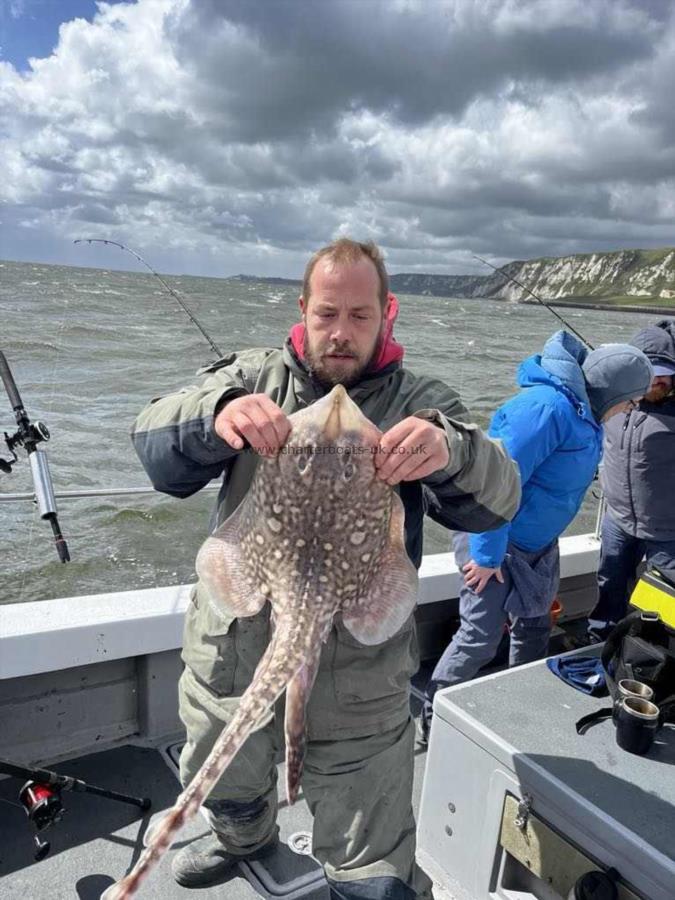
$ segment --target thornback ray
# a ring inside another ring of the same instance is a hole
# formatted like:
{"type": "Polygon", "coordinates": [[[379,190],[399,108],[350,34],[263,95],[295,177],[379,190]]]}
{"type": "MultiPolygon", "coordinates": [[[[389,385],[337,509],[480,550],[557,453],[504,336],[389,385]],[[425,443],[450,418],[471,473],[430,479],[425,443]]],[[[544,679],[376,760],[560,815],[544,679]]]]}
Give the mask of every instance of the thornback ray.
{"type": "Polygon", "coordinates": [[[381,433],[364,415],[339,384],[327,396],[289,417],[292,428],[286,444],[275,457],[260,457],[249,491],[236,511],[204,542],[197,559],[201,601],[236,618],[254,615],[270,602],[273,635],[235,712],[193,780],[179,796],[173,808],[153,828],[144,851],[131,872],[104,892],[101,900],[129,900],[172,843],[178,830],[196,813],[249,735],[266,723],[277,699],[286,691],[286,743],[288,803],[295,801],[300,787],[305,751],[306,707],[318,669],[321,650],[337,615],[358,642],[377,645],[397,633],[412,613],[417,597],[417,573],[404,548],[404,507],[394,490],[376,475],[375,458],[381,433]]]}

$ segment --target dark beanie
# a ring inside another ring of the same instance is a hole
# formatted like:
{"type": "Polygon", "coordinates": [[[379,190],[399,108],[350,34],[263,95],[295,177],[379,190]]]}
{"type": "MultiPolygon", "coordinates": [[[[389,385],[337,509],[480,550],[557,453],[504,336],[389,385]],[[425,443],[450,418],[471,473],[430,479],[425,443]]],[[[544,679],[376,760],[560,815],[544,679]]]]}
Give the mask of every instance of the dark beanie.
{"type": "Polygon", "coordinates": [[[638,348],[625,344],[607,344],[589,353],[582,365],[583,372],[591,408],[594,417],[599,424],[604,414],[614,405],[633,398],[642,397],[649,389],[653,375],[652,365],[646,355],[638,348]]]}

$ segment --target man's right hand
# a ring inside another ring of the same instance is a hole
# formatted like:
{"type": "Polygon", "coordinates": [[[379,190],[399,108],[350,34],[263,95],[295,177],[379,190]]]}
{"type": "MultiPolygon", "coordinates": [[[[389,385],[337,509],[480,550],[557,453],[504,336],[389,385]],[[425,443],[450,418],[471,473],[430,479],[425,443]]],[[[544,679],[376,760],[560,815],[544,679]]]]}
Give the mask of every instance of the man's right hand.
{"type": "Polygon", "coordinates": [[[243,449],[245,440],[261,456],[274,457],[285,443],[291,430],[291,423],[279,406],[264,393],[242,396],[227,403],[214,418],[214,428],[219,437],[236,450],[243,449]]]}

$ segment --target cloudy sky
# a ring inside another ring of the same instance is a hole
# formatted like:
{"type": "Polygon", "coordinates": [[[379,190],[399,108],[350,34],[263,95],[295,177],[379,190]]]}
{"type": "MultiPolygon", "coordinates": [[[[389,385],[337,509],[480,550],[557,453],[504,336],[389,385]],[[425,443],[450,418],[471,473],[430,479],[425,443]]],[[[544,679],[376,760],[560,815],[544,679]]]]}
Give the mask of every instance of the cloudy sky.
{"type": "Polygon", "coordinates": [[[142,0],[104,4],[86,0],[0,0],[0,258],[131,268],[135,262],[120,251],[71,244],[76,237],[108,237],[130,245],[161,271],[210,275],[249,273],[298,277],[309,253],[338,234],[375,239],[386,251],[390,271],[479,272],[472,251],[497,261],[632,247],[675,245],[675,4],[663,0],[142,0]]]}

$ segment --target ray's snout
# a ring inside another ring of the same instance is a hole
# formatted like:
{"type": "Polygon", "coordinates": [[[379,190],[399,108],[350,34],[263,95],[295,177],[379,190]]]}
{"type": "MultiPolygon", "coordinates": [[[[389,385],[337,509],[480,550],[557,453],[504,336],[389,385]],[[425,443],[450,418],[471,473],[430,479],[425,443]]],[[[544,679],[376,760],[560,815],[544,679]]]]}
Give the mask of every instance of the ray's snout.
{"type": "Polygon", "coordinates": [[[364,424],[369,424],[358,407],[350,397],[343,385],[337,384],[330,392],[316,404],[317,407],[322,406],[321,413],[319,420],[322,434],[327,442],[333,442],[342,434],[349,432],[357,432],[363,430],[364,424]]]}

